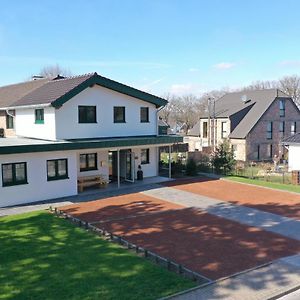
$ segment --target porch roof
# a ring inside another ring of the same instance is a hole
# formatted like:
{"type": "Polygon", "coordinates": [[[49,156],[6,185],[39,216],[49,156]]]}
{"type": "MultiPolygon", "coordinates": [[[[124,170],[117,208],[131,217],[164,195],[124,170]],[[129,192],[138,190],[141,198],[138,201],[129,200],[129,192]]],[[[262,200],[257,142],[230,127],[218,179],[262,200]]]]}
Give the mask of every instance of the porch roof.
{"type": "Polygon", "coordinates": [[[166,145],[178,143],[183,143],[183,137],[174,135],[163,135],[161,136],[135,136],[125,137],[105,138],[83,139],[70,140],[54,141],[40,140],[28,138],[21,138],[17,137],[0,139],[0,155],[40,152],[57,151],[77,150],[82,149],[105,148],[119,148],[139,146],[162,145],[166,145]]]}

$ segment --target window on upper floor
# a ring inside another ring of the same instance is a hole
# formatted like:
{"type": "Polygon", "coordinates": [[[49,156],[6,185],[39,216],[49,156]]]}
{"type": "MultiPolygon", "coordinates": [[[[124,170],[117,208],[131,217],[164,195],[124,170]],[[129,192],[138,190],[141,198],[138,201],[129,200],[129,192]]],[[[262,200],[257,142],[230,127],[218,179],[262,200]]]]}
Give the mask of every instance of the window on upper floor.
{"type": "Polygon", "coordinates": [[[115,106],[114,109],[114,123],[124,123],[126,122],[125,117],[125,107],[121,106],[115,106]]]}
{"type": "Polygon", "coordinates": [[[150,162],[150,160],[149,149],[141,149],[141,164],[149,164],[150,162]]]}
{"type": "Polygon", "coordinates": [[[14,120],[13,116],[7,114],[6,117],[6,129],[13,129],[14,127],[14,120]]]}
{"type": "Polygon", "coordinates": [[[97,122],[96,117],[96,106],[78,106],[78,121],[79,123],[83,123],[87,124],[88,123],[95,123],[97,122]]]}
{"type": "Polygon", "coordinates": [[[149,108],[147,107],[141,107],[140,110],[140,122],[143,123],[148,123],[149,121],[149,108]]]}
{"type": "Polygon", "coordinates": [[[296,122],[292,122],[291,127],[291,135],[292,135],[296,134],[296,129],[297,123],[296,122]]]}
{"type": "Polygon", "coordinates": [[[68,177],[68,164],[67,159],[56,159],[54,160],[47,160],[47,180],[50,181],[63,179],[67,179],[68,177]]]}
{"type": "Polygon", "coordinates": [[[272,139],[273,137],[273,121],[272,123],[271,121],[267,123],[267,139],[272,139]]]}
{"type": "Polygon", "coordinates": [[[281,99],[279,101],[280,117],[284,117],[285,115],[285,100],[281,99]]]}
{"type": "Polygon", "coordinates": [[[202,125],[202,136],[203,138],[207,138],[208,134],[208,122],[203,122],[202,125]]]}
{"type": "Polygon", "coordinates": [[[80,154],[80,172],[95,170],[97,170],[97,153],[90,153],[86,154],[80,154]]]}
{"type": "Polygon", "coordinates": [[[35,109],[35,124],[44,124],[44,109],[35,109]]]}
{"type": "Polygon", "coordinates": [[[27,166],[26,162],[20,162],[18,163],[12,163],[2,164],[2,183],[3,187],[23,184],[27,184],[27,166]]]}
{"type": "Polygon", "coordinates": [[[227,136],[226,125],[227,127],[227,122],[221,122],[221,138],[226,138],[227,136]]]}

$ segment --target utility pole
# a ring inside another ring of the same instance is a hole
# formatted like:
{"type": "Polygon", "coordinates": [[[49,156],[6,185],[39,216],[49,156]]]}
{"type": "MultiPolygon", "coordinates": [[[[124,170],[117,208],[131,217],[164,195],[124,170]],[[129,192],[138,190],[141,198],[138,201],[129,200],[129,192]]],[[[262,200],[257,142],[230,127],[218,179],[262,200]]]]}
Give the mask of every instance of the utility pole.
{"type": "Polygon", "coordinates": [[[208,100],[207,104],[208,102],[208,127],[207,125],[208,131],[208,145],[210,148],[211,144],[211,126],[210,113],[211,115],[210,110],[210,99],[212,98],[208,97],[207,102],[208,100]]]}
{"type": "Polygon", "coordinates": [[[213,146],[213,151],[215,151],[216,145],[216,137],[215,118],[215,98],[208,97],[208,121],[209,127],[208,125],[209,131],[209,137],[208,142],[209,146],[213,146]],[[212,114],[211,111],[211,105],[212,107],[212,114]]]}

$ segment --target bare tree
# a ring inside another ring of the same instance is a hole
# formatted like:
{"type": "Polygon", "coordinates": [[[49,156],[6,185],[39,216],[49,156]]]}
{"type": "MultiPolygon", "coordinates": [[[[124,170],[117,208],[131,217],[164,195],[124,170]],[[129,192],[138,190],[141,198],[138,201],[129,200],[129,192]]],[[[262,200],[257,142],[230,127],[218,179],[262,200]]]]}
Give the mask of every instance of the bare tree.
{"type": "Polygon", "coordinates": [[[290,76],[286,76],[278,80],[278,88],[280,89],[292,98],[299,107],[300,105],[300,77],[298,75],[294,75],[290,76]]]}
{"type": "Polygon", "coordinates": [[[70,70],[62,67],[60,65],[56,64],[57,65],[51,65],[45,66],[40,70],[39,75],[44,77],[47,78],[53,78],[59,75],[67,77],[72,75],[70,70]]]}
{"type": "Polygon", "coordinates": [[[253,82],[249,85],[242,88],[241,89],[242,91],[253,90],[261,90],[266,89],[277,88],[278,86],[278,82],[276,81],[270,81],[266,80],[264,81],[258,80],[253,82]]]}

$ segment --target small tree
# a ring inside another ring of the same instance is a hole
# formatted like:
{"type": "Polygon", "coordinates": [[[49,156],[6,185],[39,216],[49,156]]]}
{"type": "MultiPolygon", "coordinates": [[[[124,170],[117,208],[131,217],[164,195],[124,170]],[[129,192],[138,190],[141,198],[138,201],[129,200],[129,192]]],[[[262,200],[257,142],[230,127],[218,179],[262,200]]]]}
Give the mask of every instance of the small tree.
{"type": "Polygon", "coordinates": [[[228,140],[224,140],[216,149],[211,158],[211,162],[217,173],[221,173],[226,174],[233,170],[235,166],[236,162],[234,158],[234,154],[230,144],[228,140]]]}

